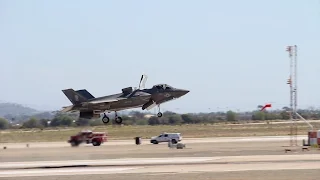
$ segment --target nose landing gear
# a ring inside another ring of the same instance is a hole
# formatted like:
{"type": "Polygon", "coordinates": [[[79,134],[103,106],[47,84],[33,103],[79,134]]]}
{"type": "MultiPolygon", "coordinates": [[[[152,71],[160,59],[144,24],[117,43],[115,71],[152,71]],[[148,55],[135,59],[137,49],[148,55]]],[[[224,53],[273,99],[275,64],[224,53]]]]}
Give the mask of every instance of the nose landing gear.
{"type": "Polygon", "coordinates": [[[158,118],[162,117],[163,114],[161,113],[160,109],[160,105],[158,105],[158,111],[160,112],[157,113],[157,117],[160,117],[158,118]]]}

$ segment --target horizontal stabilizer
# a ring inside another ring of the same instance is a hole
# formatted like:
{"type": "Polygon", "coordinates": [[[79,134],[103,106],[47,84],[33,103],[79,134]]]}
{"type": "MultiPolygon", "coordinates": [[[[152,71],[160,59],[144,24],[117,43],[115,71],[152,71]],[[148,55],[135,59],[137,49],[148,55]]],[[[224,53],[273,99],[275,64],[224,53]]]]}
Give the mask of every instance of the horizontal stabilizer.
{"type": "Polygon", "coordinates": [[[64,107],[63,108],[61,111],[62,112],[67,112],[72,111],[74,106],[73,105],[64,107]]]}

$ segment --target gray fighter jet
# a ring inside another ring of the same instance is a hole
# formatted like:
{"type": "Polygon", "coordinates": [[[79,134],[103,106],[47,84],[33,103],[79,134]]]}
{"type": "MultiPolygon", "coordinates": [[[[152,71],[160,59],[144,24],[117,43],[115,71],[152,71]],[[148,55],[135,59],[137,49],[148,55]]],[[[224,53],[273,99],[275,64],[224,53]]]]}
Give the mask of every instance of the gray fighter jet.
{"type": "Polygon", "coordinates": [[[173,87],[167,84],[159,84],[155,85],[151,88],[143,88],[147,78],[146,74],[141,76],[138,90],[131,87],[123,88],[121,93],[100,97],[95,97],[91,94],[85,89],[75,91],[72,89],[66,89],[62,90],[62,91],[72,103],[74,105],[68,106],[63,108],[62,112],[69,112],[80,111],[79,118],[85,118],[89,119],[102,117],[102,122],[106,124],[109,122],[109,118],[105,112],[115,112],[115,123],[122,124],[122,118],[116,114],[119,111],[134,108],[138,108],[142,107],[142,110],[149,110],[158,105],[158,112],[157,116],[162,118],[162,114],[160,110],[160,104],[173,100],[187,94],[190,90],[178,89],[173,87]]]}

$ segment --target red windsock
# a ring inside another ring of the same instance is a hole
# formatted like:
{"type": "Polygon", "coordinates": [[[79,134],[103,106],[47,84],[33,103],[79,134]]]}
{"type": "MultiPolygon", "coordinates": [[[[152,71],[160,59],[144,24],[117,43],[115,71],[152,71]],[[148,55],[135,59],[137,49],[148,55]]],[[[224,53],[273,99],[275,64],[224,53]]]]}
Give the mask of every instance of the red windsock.
{"type": "Polygon", "coordinates": [[[271,107],[271,104],[267,104],[263,107],[262,108],[260,111],[263,111],[265,108],[270,107],[271,107]]]}

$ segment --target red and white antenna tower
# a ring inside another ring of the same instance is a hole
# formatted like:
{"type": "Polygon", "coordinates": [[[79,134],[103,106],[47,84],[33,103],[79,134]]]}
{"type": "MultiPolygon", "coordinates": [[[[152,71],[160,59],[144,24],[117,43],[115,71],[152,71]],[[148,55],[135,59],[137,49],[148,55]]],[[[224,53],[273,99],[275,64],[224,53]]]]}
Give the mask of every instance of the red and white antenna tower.
{"type": "Polygon", "coordinates": [[[297,72],[297,46],[295,45],[293,46],[287,46],[286,50],[289,54],[290,62],[290,73],[289,78],[287,81],[288,86],[289,84],[290,90],[290,107],[289,111],[291,124],[290,125],[290,146],[297,146],[297,124],[295,120],[296,120],[297,97],[297,76],[296,78],[297,72]]]}
{"type": "Polygon", "coordinates": [[[313,130],[313,126],[297,112],[297,46],[295,45],[293,46],[287,46],[286,51],[290,52],[289,53],[290,63],[290,75],[288,81],[287,79],[287,84],[289,84],[290,88],[290,108],[289,110],[291,123],[290,128],[290,146],[297,146],[297,125],[296,120],[300,119],[304,120],[309,126],[311,130],[313,130]]]}

